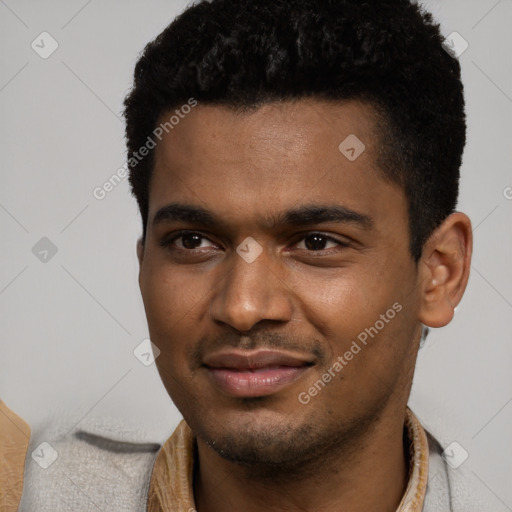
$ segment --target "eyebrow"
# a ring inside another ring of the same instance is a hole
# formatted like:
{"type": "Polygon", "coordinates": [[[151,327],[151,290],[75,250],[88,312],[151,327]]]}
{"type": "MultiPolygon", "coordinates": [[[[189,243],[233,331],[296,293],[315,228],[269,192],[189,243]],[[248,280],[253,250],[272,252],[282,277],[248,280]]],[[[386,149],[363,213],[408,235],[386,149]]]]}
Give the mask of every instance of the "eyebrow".
{"type": "MultiPolygon", "coordinates": [[[[262,224],[268,229],[272,230],[285,226],[307,226],[331,222],[349,224],[355,224],[369,231],[373,226],[373,219],[369,216],[339,205],[306,205],[269,216],[262,224]]],[[[177,203],[171,203],[159,209],[155,215],[152,222],[153,226],[163,223],[184,222],[210,227],[220,226],[225,224],[211,212],[199,206],[177,203]]]]}

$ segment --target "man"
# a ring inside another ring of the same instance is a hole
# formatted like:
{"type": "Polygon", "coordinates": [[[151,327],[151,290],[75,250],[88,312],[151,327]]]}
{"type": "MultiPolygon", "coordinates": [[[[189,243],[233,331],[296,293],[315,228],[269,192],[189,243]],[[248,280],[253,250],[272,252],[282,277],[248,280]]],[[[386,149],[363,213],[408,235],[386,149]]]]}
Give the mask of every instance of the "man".
{"type": "Polygon", "coordinates": [[[449,324],[468,282],[472,245],[469,217],[456,211],[460,163],[465,142],[465,114],[459,62],[444,49],[439,29],[430,16],[408,1],[216,0],[192,5],[149,45],[136,65],[134,87],[124,102],[130,182],[142,216],[143,234],[138,244],[141,288],[152,342],[158,348],[157,367],[167,391],[185,419],[157,453],[152,445],[129,444],[82,432],[59,447],[78,472],[90,471],[89,483],[59,484],[40,510],[81,501],[115,510],[186,511],[200,512],[281,510],[294,511],[475,511],[484,509],[468,494],[465,478],[444,463],[439,445],[407,407],[420,340],[428,328],[449,324]],[[131,471],[132,480],[120,476],[110,482],[108,499],[98,490],[109,469],[131,471]]]}

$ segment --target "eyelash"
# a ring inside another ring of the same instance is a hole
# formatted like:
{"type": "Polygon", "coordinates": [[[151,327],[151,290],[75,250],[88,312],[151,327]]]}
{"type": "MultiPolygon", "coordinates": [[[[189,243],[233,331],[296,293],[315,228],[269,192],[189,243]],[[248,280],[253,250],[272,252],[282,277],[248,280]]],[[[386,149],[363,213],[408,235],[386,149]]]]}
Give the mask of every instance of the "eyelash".
{"type": "MultiPolygon", "coordinates": [[[[175,241],[184,236],[193,234],[197,235],[202,239],[211,241],[210,239],[199,232],[193,231],[181,231],[176,233],[170,238],[164,238],[159,244],[161,247],[170,248],[175,241]]],[[[312,231],[306,233],[293,244],[295,245],[309,236],[317,235],[323,238],[328,242],[335,242],[341,249],[349,247],[349,243],[338,240],[321,232],[312,231]]],[[[336,248],[330,248],[326,249],[315,250],[301,249],[311,253],[324,253],[336,248]]],[[[199,248],[195,249],[186,249],[177,247],[176,250],[190,253],[194,253],[203,250],[199,248]]]]}

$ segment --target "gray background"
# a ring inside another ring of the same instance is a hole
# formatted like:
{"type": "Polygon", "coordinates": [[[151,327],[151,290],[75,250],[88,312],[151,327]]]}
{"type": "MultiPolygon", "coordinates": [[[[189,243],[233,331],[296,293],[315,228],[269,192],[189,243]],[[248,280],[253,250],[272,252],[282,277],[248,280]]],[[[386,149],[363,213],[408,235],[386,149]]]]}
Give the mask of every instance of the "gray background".
{"type": "MultiPolygon", "coordinates": [[[[151,424],[157,441],[164,441],[180,418],[161,384],[154,365],[145,367],[132,353],[148,332],[138,288],[135,243],[140,232],[139,215],[125,179],[101,201],[94,198],[93,190],[111,177],[125,163],[122,100],[129,88],[137,54],[189,3],[184,1],[0,1],[1,65],[0,77],[1,143],[0,227],[2,235],[2,263],[0,270],[1,346],[0,359],[0,397],[36,430],[47,421],[61,421],[70,426],[106,416],[119,417],[126,425],[151,424]],[[60,46],[48,59],[41,58],[30,46],[43,30],[49,32],[60,46]],[[58,250],[43,263],[32,250],[46,236],[58,250]]],[[[481,483],[498,510],[512,510],[512,383],[510,368],[512,352],[512,275],[509,268],[512,260],[512,150],[512,64],[510,59],[512,10],[511,0],[434,0],[423,2],[441,22],[444,36],[457,30],[470,45],[461,56],[468,111],[469,136],[463,164],[459,209],[469,214],[474,224],[475,250],[469,287],[451,325],[432,332],[420,354],[410,405],[424,423],[436,432],[445,447],[455,440],[470,454],[464,465],[481,483]]]]}

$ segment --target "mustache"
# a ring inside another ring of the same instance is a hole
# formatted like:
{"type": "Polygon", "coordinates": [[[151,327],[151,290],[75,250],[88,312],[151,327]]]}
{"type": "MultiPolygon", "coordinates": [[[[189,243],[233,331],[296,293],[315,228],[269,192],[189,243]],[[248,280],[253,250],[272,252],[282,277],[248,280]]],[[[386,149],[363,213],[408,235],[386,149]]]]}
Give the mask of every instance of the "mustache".
{"type": "Polygon", "coordinates": [[[327,361],[327,357],[324,346],[317,338],[310,338],[305,340],[292,335],[284,335],[280,333],[260,330],[259,332],[252,332],[248,334],[242,334],[231,331],[213,339],[209,339],[205,337],[200,338],[197,344],[191,352],[191,369],[195,369],[200,368],[203,364],[204,356],[218,350],[229,348],[233,348],[245,350],[270,349],[291,351],[304,354],[313,355],[318,364],[323,364],[327,361]]]}

